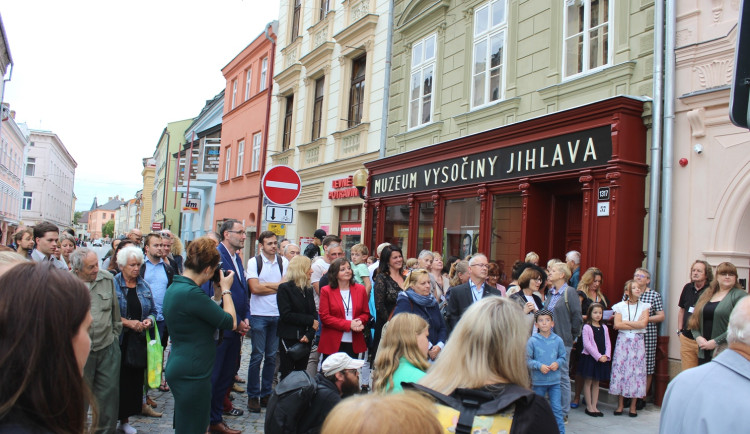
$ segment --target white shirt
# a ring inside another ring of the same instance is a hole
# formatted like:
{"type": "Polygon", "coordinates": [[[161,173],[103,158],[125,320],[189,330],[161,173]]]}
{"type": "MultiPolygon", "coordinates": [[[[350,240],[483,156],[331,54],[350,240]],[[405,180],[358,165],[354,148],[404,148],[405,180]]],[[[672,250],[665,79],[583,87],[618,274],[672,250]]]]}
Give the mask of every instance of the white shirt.
{"type": "Polygon", "coordinates": [[[370,278],[371,282],[374,282],[373,277],[375,271],[379,266],[379,260],[376,260],[373,264],[369,265],[368,268],[370,274],[370,278]]]}
{"type": "MultiPolygon", "coordinates": [[[[341,295],[344,309],[345,311],[345,316],[346,320],[353,321],[353,309],[351,297],[350,290],[340,290],[341,295]]],[[[352,343],[352,334],[351,330],[343,333],[341,341],[352,343]]]]}
{"type": "MultiPolygon", "coordinates": [[[[611,307],[613,311],[620,314],[623,321],[638,321],[640,318],[643,312],[649,310],[651,304],[639,301],[638,304],[628,305],[627,301],[622,301],[611,307]]],[[[646,333],[646,328],[633,330],[620,330],[619,333],[646,333]]]]}
{"type": "MultiPolygon", "coordinates": [[[[311,268],[312,268],[311,283],[315,283],[319,282],[324,274],[327,273],[330,266],[322,257],[316,257],[316,258],[311,268]]],[[[318,310],[320,301],[318,292],[314,292],[314,298],[317,311],[318,310]]],[[[319,290],[323,288],[318,288],[319,290]]]]}
{"type": "MultiPolygon", "coordinates": [[[[270,260],[261,254],[263,262],[260,274],[258,274],[256,256],[249,259],[247,264],[246,275],[248,279],[258,279],[258,283],[273,283],[280,282],[284,276],[280,272],[278,264],[274,255],[270,260]]],[[[253,294],[250,298],[250,311],[253,316],[279,316],[276,293],[272,294],[264,295],[253,294]]],[[[282,262],[282,267],[285,273],[288,266],[288,261],[285,257],[281,256],[282,262]]]]}

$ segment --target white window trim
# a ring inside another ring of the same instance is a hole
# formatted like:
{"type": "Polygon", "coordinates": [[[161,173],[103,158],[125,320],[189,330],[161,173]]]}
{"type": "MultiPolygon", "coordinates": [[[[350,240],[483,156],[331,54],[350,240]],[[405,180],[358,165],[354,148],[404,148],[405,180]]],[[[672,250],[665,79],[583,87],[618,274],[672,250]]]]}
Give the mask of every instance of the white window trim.
{"type": "Polygon", "coordinates": [[[492,0],[479,7],[474,8],[474,12],[471,30],[472,37],[471,52],[471,64],[469,70],[470,102],[470,111],[484,108],[498,103],[505,100],[505,90],[507,77],[508,17],[509,9],[507,0],[492,0]],[[504,36],[503,55],[501,71],[500,94],[498,99],[494,101],[489,101],[490,69],[490,46],[489,42],[491,37],[502,32],[504,36]],[[474,87],[473,83],[474,77],[474,48],[477,42],[482,39],[486,39],[488,43],[486,78],[485,83],[485,102],[479,105],[473,106],[474,96],[474,87]],[[489,27],[485,32],[478,36],[474,34],[476,19],[478,12],[485,7],[489,10],[488,14],[491,24],[491,4],[499,1],[499,2],[505,2],[504,8],[505,12],[505,21],[501,24],[494,27],[489,27]]]}
{"type": "Polygon", "coordinates": [[[253,144],[251,170],[254,171],[258,171],[259,169],[260,152],[262,135],[261,133],[256,133],[253,137],[253,144]]]}
{"type": "Polygon", "coordinates": [[[423,44],[423,54],[427,39],[435,38],[434,47],[434,57],[429,61],[423,61],[416,65],[412,65],[410,70],[407,94],[407,130],[414,130],[430,124],[434,122],[435,93],[437,73],[438,41],[437,32],[424,38],[412,45],[412,54],[415,45],[423,44]],[[423,85],[424,79],[422,75],[420,81],[419,113],[417,126],[410,126],[411,114],[411,82],[412,76],[416,73],[422,74],[429,66],[432,66],[433,81],[432,86],[430,110],[430,121],[422,123],[421,120],[423,116],[422,108],[423,106],[422,100],[424,97],[423,90],[423,85]]]}
{"type": "Polygon", "coordinates": [[[247,101],[250,97],[251,93],[250,92],[251,88],[252,74],[252,68],[249,68],[246,73],[245,95],[245,101],[247,101]]]}
{"type": "Polygon", "coordinates": [[[237,80],[235,79],[233,82],[233,87],[231,101],[231,109],[234,109],[236,106],[237,85],[237,80]]]}
{"type": "Polygon", "coordinates": [[[260,86],[259,90],[262,91],[266,89],[267,87],[267,75],[268,61],[268,57],[266,57],[262,59],[260,82],[260,86]]]}
{"type": "Polygon", "coordinates": [[[23,194],[22,201],[22,210],[26,210],[27,211],[32,209],[33,201],[33,192],[24,192],[23,194]],[[26,206],[27,202],[28,204],[28,209],[26,206]]]}
{"type": "Polygon", "coordinates": [[[229,180],[230,169],[231,163],[231,147],[227,147],[226,150],[225,165],[225,169],[224,180],[227,181],[229,180]]]}
{"type": "Polygon", "coordinates": [[[246,141],[242,140],[238,143],[237,163],[236,172],[236,176],[241,176],[243,173],[243,169],[244,163],[243,165],[244,155],[244,148],[245,142],[246,141]]]}
{"type": "Polygon", "coordinates": [[[615,30],[614,25],[614,6],[615,0],[609,0],[608,21],[608,57],[606,63],[595,68],[587,69],[585,67],[588,63],[589,57],[589,29],[586,24],[590,22],[590,10],[591,0],[576,0],[584,3],[584,20],[583,41],[584,46],[582,63],[585,68],[581,71],[570,75],[566,75],[567,65],[566,46],[567,36],[567,16],[568,10],[565,4],[566,1],[563,2],[563,25],[561,41],[562,65],[561,73],[562,81],[567,81],[595,73],[610,67],[613,63],[614,59],[614,55],[613,51],[615,30]]]}

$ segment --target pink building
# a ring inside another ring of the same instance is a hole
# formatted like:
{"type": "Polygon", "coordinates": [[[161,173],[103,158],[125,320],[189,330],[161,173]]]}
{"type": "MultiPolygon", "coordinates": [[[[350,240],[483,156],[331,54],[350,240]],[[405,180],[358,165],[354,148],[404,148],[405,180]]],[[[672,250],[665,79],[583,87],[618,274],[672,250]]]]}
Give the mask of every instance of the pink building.
{"type": "Polygon", "coordinates": [[[225,98],[222,125],[220,160],[214,214],[214,221],[217,229],[224,219],[232,218],[241,221],[247,227],[248,237],[246,247],[253,246],[259,224],[261,206],[260,181],[263,173],[267,140],[267,115],[270,104],[273,70],[273,58],[274,46],[269,39],[276,39],[277,22],[274,22],[221,70],[226,80],[225,98]]]}

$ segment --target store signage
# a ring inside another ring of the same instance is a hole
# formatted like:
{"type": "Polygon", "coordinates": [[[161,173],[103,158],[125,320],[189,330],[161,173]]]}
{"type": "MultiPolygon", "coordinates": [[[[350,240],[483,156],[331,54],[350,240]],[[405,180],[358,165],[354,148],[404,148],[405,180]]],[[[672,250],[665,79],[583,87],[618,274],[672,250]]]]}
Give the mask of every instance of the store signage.
{"type": "Polygon", "coordinates": [[[218,171],[220,155],[220,145],[204,145],[203,172],[206,173],[217,173],[218,171]]]}
{"type": "Polygon", "coordinates": [[[332,190],[328,192],[328,198],[332,200],[339,199],[355,197],[359,197],[359,193],[356,187],[353,187],[353,176],[348,176],[347,178],[337,179],[332,181],[331,186],[332,190]]]}
{"type": "Polygon", "coordinates": [[[152,222],[151,229],[153,231],[159,231],[163,229],[163,223],[161,222],[152,222]]]}
{"type": "Polygon", "coordinates": [[[500,148],[481,153],[469,155],[426,165],[372,176],[371,197],[373,198],[488,182],[574,170],[605,165],[612,157],[611,127],[607,125],[596,128],[532,142],[500,148]]]}
{"type": "Polygon", "coordinates": [[[197,198],[187,198],[183,197],[181,200],[181,209],[183,213],[198,213],[201,203],[201,199],[197,198]]]}
{"type": "Polygon", "coordinates": [[[355,224],[341,224],[340,227],[341,228],[339,236],[352,235],[360,235],[361,233],[361,225],[362,224],[359,223],[355,224]]]}

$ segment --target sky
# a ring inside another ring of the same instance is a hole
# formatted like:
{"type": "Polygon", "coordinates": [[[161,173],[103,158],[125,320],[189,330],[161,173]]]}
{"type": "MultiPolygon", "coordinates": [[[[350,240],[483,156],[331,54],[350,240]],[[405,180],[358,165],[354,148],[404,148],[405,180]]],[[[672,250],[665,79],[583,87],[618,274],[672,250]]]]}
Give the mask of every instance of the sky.
{"type": "Polygon", "coordinates": [[[142,188],[142,158],[152,156],[161,134],[167,123],[196,117],[207,101],[219,93],[227,85],[220,70],[264,30],[268,23],[278,18],[280,0],[136,0],[125,2],[78,0],[0,0],[0,10],[14,64],[11,80],[6,83],[4,99],[16,113],[15,122],[25,122],[29,128],[52,131],[58,136],[78,165],[75,174],[76,210],[88,210],[96,196],[100,205],[116,194],[127,201],[142,188]]]}

